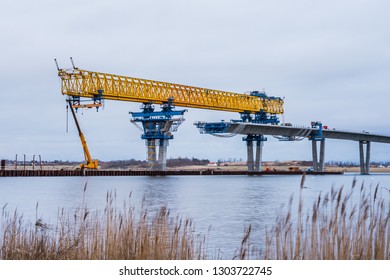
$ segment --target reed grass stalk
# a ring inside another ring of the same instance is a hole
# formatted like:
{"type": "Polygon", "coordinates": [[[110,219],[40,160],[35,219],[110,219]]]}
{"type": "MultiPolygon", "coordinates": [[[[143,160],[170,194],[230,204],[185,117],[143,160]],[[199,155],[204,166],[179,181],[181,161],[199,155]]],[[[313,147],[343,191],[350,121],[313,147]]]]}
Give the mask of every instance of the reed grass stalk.
{"type": "MultiPolygon", "coordinates": [[[[357,188],[355,178],[351,187],[346,193],[343,186],[336,190],[333,186],[331,192],[324,195],[320,194],[307,212],[303,211],[302,193],[304,180],[304,175],[300,188],[297,212],[294,214],[291,207],[293,198],[291,197],[288,205],[287,211],[278,215],[275,225],[265,233],[265,249],[253,251],[251,257],[258,259],[293,260],[379,260],[390,259],[390,200],[381,197],[379,184],[374,189],[366,188],[363,182],[360,187],[359,198],[358,202],[354,202],[355,193],[357,188]],[[295,221],[291,218],[295,216],[295,221]]],[[[386,191],[390,195],[390,190],[381,189],[386,191]]],[[[241,246],[248,246],[248,243],[241,246]]]]}
{"type": "Polygon", "coordinates": [[[171,215],[167,207],[163,207],[153,216],[144,207],[136,217],[134,207],[130,207],[125,204],[121,210],[117,209],[115,202],[115,194],[107,193],[107,205],[103,213],[96,212],[92,214],[86,206],[80,207],[70,214],[63,209],[59,209],[56,226],[44,223],[41,219],[36,219],[35,223],[27,223],[17,211],[10,213],[3,208],[2,215],[0,246],[0,259],[7,260],[104,260],[131,259],[144,260],[150,259],[157,260],[205,259],[206,253],[204,246],[206,238],[194,233],[195,229],[192,220],[171,215]]]}
{"type": "MultiPolygon", "coordinates": [[[[85,206],[84,199],[81,206],[71,213],[61,209],[57,213],[56,225],[48,224],[37,216],[34,223],[26,222],[23,216],[16,211],[8,212],[5,205],[2,210],[0,236],[0,260],[115,260],[119,259],[134,260],[181,260],[208,259],[206,236],[196,233],[192,219],[172,215],[167,207],[162,207],[154,214],[147,211],[143,205],[138,211],[125,203],[119,208],[116,203],[116,193],[108,192],[106,199],[106,206],[103,212],[93,212],[85,206]]],[[[251,245],[253,230],[251,224],[244,229],[244,234],[234,259],[319,260],[355,260],[366,259],[371,260],[390,259],[390,198],[385,199],[381,196],[382,190],[379,185],[367,189],[362,182],[359,191],[355,179],[350,189],[346,191],[343,186],[336,190],[332,185],[330,193],[320,194],[305,213],[303,197],[305,177],[303,175],[300,187],[298,206],[295,212],[293,195],[288,202],[286,211],[281,211],[277,216],[275,224],[265,230],[265,241],[258,250],[251,245]],[[353,201],[358,196],[358,202],[353,201]]]]}

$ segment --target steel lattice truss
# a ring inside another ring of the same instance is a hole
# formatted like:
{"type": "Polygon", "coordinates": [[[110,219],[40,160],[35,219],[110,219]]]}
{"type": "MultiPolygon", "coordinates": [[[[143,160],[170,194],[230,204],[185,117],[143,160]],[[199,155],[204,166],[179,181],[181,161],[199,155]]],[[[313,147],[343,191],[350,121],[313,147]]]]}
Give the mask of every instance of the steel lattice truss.
{"type": "Polygon", "coordinates": [[[281,114],[284,112],[282,98],[252,96],[248,95],[184,85],[130,77],[94,72],[76,68],[69,70],[59,69],[58,74],[62,82],[62,94],[74,97],[89,98],[100,98],[110,100],[114,100],[161,104],[167,102],[168,98],[173,98],[173,105],[177,106],[235,112],[241,112],[256,113],[261,112],[272,114],[281,114]]]}

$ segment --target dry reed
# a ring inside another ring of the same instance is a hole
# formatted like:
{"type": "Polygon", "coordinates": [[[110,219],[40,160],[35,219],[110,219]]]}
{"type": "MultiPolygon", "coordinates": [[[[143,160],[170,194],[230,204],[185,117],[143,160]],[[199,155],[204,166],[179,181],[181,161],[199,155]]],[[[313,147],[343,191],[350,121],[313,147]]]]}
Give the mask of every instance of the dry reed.
{"type": "MultiPolygon", "coordinates": [[[[16,211],[12,213],[6,211],[6,205],[2,210],[2,220],[0,234],[0,259],[20,260],[25,259],[47,260],[64,259],[80,260],[84,259],[91,260],[97,259],[114,260],[118,259],[139,260],[150,259],[159,260],[208,259],[205,236],[195,233],[194,225],[191,219],[183,219],[178,216],[173,217],[165,206],[152,216],[142,205],[138,215],[133,207],[124,204],[120,211],[116,206],[116,193],[107,193],[105,211],[92,213],[84,204],[72,213],[67,213],[63,208],[58,212],[56,225],[49,225],[37,217],[33,224],[25,222],[23,216],[16,211]]],[[[324,195],[320,194],[308,211],[304,214],[302,194],[305,180],[305,174],[301,181],[297,211],[295,217],[293,211],[293,195],[288,202],[287,211],[278,215],[274,226],[265,232],[265,243],[260,251],[251,245],[251,235],[253,231],[251,225],[245,228],[241,244],[234,259],[323,260],[350,259],[390,259],[390,203],[381,197],[379,185],[367,191],[362,183],[360,192],[356,194],[356,179],[352,184],[351,189],[346,193],[343,186],[337,190],[332,187],[331,192],[324,195]],[[360,199],[355,204],[353,198],[357,194],[360,199]]]]}
{"type": "MultiPolygon", "coordinates": [[[[354,179],[350,189],[346,194],[343,186],[336,190],[332,187],[331,192],[324,195],[320,194],[306,214],[303,209],[302,191],[304,187],[305,175],[303,175],[299,193],[299,198],[296,216],[294,218],[292,213],[293,197],[291,196],[286,212],[277,216],[276,223],[271,230],[266,230],[264,249],[252,251],[251,258],[265,259],[288,260],[358,260],[362,259],[371,260],[390,259],[390,201],[386,203],[380,195],[380,189],[378,184],[374,189],[365,190],[364,183],[361,184],[358,202],[354,203],[353,198],[356,194],[356,180],[354,179]]],[[[244,247],[249,245],[243,243],[244,247]]],[[[247,241],[249,237],[244,237],[247,241]]]]}
{"type": "Polygon", "coordinates": [[[193,222],[189,219],[183,219],[177,216],[173,218],[166,207],[162,207],[155,215],[150,215],[143,207],[136,218],[134,207],[129,207],[125,204],[121,210],[117,210],[115,203],[115,194],[107,193],[107,205],[104,211],[92,213],[84,206],[80,207],[73,213],[68,213],[62,209],[58,213],[57,225],[53,226],[45,223],[40,219],[36,219],[35,224],[25,223],[23,216],[16,212],[10,213],[3,208],[0,236],[0,259],[9,260],[64,260],[68,259],[75,260],[103,260],[131,259],[144,260],[148,259],[159,260],[204,259],[206,255],[204,246],[205,238],[199,235],[195,234],[193,222]]]}

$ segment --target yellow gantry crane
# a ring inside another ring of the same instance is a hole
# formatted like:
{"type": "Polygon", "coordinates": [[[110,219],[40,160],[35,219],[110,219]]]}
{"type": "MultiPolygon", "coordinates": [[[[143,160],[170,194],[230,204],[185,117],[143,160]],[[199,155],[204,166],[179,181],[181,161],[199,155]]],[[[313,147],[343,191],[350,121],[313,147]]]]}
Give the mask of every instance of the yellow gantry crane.
{"type": "Polygon", "coordinates": [[[184,107],[217,110],[235,112],[240,112],[256,113],[262,110],[266,113],[275,114],[283,114],[283,100],[279,98],[268,99],[263,97],[254,96],[223,91],[196,87],[165,82],[108,74],[74,68],[70,70],[59,69],[58,74],[62,82],[62,94],[78,98],[83,97],[85,98],[114,100],[135,102],[161,104],[165,103],[169,98],[173,98],[173,105],[184,107]]]}
{"type": "MultiPolygon", "coordinates": [[[[61,80],[61,90],[63,95],[68,95],[73,102],[69,101],[71,108],[87,108],[100,107],[102,99],[145,103],[143,116],[148,115],[147,119],[156,117],[156,113],[152,114],[149,107],[145,104],[161,104],[169,109],[163,109],[164,116],[170,118],[173,106],[225,111],[247,114],[258,114],[258,113],[275,115],[284,113],[282,98],[268,97],[263,94],[243,94],[165,82],[144,79],[117,75],[84,70],[75,67],[71,58],[73,69],[60,69],[57,63],[58,75],[61,80]],[[92,100],[92,103],[86,104],[81,104],[81,98],[86,98],[92,100]]],[[[94,169],[98,167],[97,161],[92,160],[84,137],[77,122],[76,117],[72,111],[77,125],[85,156],[87,163],[82,166],[85,168],[92,168],[94,169]]],[[[167,138],[166,134],[158,138],[151,139],[160,139],[160,143],[164,140],[172,139],[174,137],[167,138]]],[[[156,130],[160,124],[161,118],[154,125],[153,129],[156,130]]],[[[147,135],[143,134],[142,138],[150,141],[147,135]]],[[[145,125],[151,123],[142,120],[146,132],[145,125]]]]}
{"type": "Polygon", "coordinates": [[[81,142],[84,152],[84,156],[86,163],[87,164],[81,163],[83,164],[80,164],[81,169],[97,169],[98,167],[98,160],[93,160],[90,154],[84,135],[82,132],[75,113],[74,110],[71,100],[68,100],[69,106],[77,128],[81,142]]]}

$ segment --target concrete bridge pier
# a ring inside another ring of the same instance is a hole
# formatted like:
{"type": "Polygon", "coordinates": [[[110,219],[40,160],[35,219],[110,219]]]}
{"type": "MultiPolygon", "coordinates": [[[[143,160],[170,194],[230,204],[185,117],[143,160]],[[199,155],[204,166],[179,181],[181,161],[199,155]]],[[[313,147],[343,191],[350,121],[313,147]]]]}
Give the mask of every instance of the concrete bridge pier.
{"type": "Polygon", "coordinates": [[[148,139],[146,140],[147,154],[147,158],[149,169],[154,170],[156,170],[157,166],[156,149],[156,139],[148,139]]]}
{"type": "Polygon", "coordinates": [[[243,138],[243,141],[246,141],[247,149],[247,168],[248,172],[259,172],[261,171],[262,161],[262,152],[263,142],[267,140],[263,135],[247,135],[249,136],[243,138]],[[255,145],[256,149],[254,151],[254,147],[255,145]]]}
{"type": "Polygon", "coordinates": [[[324,172],[325,160],[325,140],[324,138],[320,140],[312,140],[312,148],[313,166],[313,171],[318,172],[324,172]],[[320,142],[320,154],[318,159],[318,151],[317,142],[320,142]]]}
{"type": "Polygon", "coordinates": [[[263,141],[256,141],[256,153],[254,170],[255,172],[259,172],[261,171],[262,161],[262,151],[263,141]]]}
{"type": "Polygon", "coordinates": [[[158,161],[158,165],[157,170],[162,171],[166,171],[166,165],[167,151],[167,147],[169,143],[169,140],[167,139],[160,139],[159,142],[159,148],[158,161]]]}
{"type": "Polygon", "coordinates": [[[369,174],[370,166],[370,141],[359,141],[359,146],[360,164],[360,169],[361,175],[367,175],[369,174]],[[366,155],[364,158],[364,144],[366,147],[366,155]]]}
{"type": "Polygon", "coordinates": [[[253,142],[252,140],[248,140],[246,141],[247,147],[247,169],[249,172],[254,171],[254,164],[253,147],[253,142]]]}

